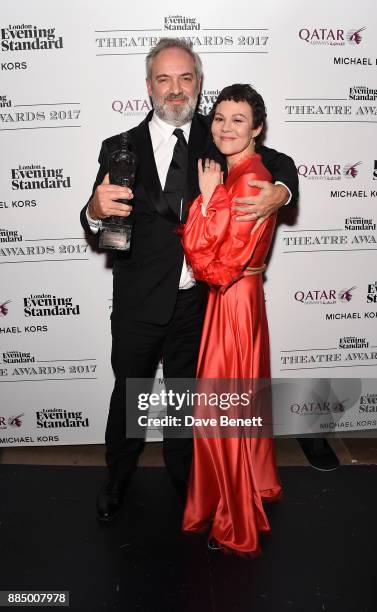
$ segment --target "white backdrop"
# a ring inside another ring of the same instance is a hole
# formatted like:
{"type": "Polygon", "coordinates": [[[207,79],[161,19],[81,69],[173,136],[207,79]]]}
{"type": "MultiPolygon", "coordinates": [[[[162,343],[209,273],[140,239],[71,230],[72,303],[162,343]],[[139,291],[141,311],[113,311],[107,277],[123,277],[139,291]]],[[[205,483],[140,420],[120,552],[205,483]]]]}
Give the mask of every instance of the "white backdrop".
{"type": "Polygon", "coordinates": [[[222,0],[214,2],[162,2],[159,7],[145,1],[131,6],[117,0],[107,2],[20,0],[17,4],[2,2],[0,29],[0,388],[0,445],[102,443],[112,383],[110,348],[111,272],[106,265],[106,257],[88,247],[79,222],[79,211],[87,200],[97,171],[97,157],[102,139],[138,124],[150,108],[144,80],[144,58],[150,47],[162,36],[190,37],[202,58],[205,72],[201,108],[206,113],[221,87],[236,82],[250,82],[262,93],[268,107],[268,131],[266,144],[292,155],[299,170],[301,194],[298,216],[280,223],[266,277],[265,289],[271,336],[272,375],[282,380],[277,397],[276,433],[299,433],[311,425],[315,431],[375,429],[376,425],[377,395],[373,380],[377,372],[377,335],[376,210],[377,176],[376,126],[377,120],[377,53],[376,22],[377,10],[374,0],[366,0],[345,10],[344,2],[293,0],[282,3],[266,0],[259,5],[240,0],[234,7],[222,0]],[[294,393],[283,385],[287,379],[315,379],[312,386],[301,384],[294,393]],[[363,379],[346,392],[337,379],[363,379]],[[37,314],[41,305],[52,307],[50,317],[37,314]]]}

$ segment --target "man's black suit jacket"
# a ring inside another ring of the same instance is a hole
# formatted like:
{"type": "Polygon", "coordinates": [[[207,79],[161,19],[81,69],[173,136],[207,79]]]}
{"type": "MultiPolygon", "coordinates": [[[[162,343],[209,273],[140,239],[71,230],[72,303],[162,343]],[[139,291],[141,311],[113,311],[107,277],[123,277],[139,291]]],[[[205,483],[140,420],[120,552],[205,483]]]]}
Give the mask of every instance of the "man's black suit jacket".
{"type": "MultiPolygon", "coordinates": [[[[173,313],[183,261],[183,252],[180,238],[176,231],[177,223],[165,202],[155,162],[148,124],[152,117],[151,111],[142,123],[128,132],[130,148],[137,156],[139,164],[133,192],[134,196],[132,218],[134,223],[131,251],[126,254],[120,253],[115,255],[113,269],[113,316],[119,317],[127,316],[134,320],[163,324],[167,323],[173,313]]],[[[188,203],[195,199],[199,193],[197,166],[198,158],[210,157],[219,161],[224,166],[225,162],[213,144],[207,117],[196,113],[192,122],[188,147],[187,185],[184,201],[188,203]]],[[[279,180],[285,183],[290,189],[293,195],[290,206],[294,205],[298,194],[297,174],[293,161],[287,156],[266,147],[262,146],[257,150],[262,156],[263,162],[270,171],[275,182],[279,180]]],[[[107,139],[103,142],[99,157],[100,166],[93,188],[92,195],[109,170],[109,154],[119,148],[119,134],[107,139]]],[[[81,221],[85,230],[89,231],[86,215],[87,204],[81,212],[81,221]]]]}

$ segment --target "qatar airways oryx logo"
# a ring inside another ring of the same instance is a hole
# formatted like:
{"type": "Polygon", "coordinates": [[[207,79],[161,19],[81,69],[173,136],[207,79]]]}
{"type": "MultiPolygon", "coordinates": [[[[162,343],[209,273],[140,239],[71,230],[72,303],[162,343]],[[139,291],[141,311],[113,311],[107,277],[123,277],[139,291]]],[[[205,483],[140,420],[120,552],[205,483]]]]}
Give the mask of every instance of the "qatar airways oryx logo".
{"type": "Polygon", "coordinates": [[[358,167],[363,162],[359,161],[353,164],[348,164],[344,167],[343,171],[343,175],[347,178],[354,178],[358,175],[359,169],[358,171],[358,167]]]}
{"type": "Polygon", "coordinates": [[[3,429],[7,429],[8,427],[15,428],[21,427],[22,423],[22,419],[20,418],[24,416],[24,412],[20,414],[15,416],[13,416],[6,418],[2,416],[0,416],[0,430],[3,429]]]}
{"type": "Polygon", "coordinates": [[[359,171],[358,167],[363,163],[359,161],[354,163],[341,164],[337,163],[303,163],[297,166],[298,175],[307,179],[314,180],[339,180],[343,177],[348,178],[356,178],[359,171]]]}
{"type": "Polygon", "coordinates": [[[357,29],[353,28],[347,31],[341,28],[301,28],[298,33],[299,38],[309,44],[314,45],[345,46],[346,43],[353,45],[359,45],[363,39],[363,33],[366,29],[365,26],[357,29]]]}
{"type": "Polygon", "coordinates": [[[347,40],[350,44],[355,45],[359,45],[362,41],[362,32],[365,31],[366,27],[363,27],[356,30],[354,29],[347,32],[347,40]]]}
{"type": "Polygon", "coordinates": [[[309,305],[323,305],[336,304],[338,300],[343,303],[350,302],[353,296],[353,291],[357,288],[354,286],[349,288],[340,290],[332,289],[320,289],[300,290],[295,292],[294,297],[295,301],[301,302],[302,304],[309,305]]]}
{"type": "Polygon", "coordinates": [[[352,300],[353,294],[352,292],[356,289],[356,285],[347,289],[341,289],[338,293],[338,299],[342,302],[349,302],[352,300]]]}
{"type": "Polygon", "coordinates": [[[0,317],[6,316],[8,314],[9,310],[8,305],[11,301],[12,300],[8,300],[1,303],[0,304],[0,317]]]}

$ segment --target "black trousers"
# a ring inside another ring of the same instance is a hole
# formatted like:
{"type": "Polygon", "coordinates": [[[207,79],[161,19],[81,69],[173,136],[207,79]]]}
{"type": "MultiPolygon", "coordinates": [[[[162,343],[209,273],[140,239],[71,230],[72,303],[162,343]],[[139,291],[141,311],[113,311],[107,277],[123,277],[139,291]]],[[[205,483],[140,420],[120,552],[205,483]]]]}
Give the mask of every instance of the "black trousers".
{"type": "MultiPolygon", "coordinates": [[[[190,289],[178,291],[174,314],[166,325],[130,320],[121,313],[121,308],[116,308],[112,316],[112,364],[115,376],[115,384],[111,399],[105,437],[106,443],[106,459],[110,472],[110,478],[127,481],[136,467],[139,455],[144,445],[144,439],[127,438],[126,425],[126,410],[137,410],[137,406],[126,406],[126,378],[153,378],[159,361],[163,359],[163,374],[165,379],[184,378],[195,378],[198,354],[206,301],[206,296],[203,286],[198,285],[190,289]]],[[[182,439],[165,438],[163,442],[163,456],[170,476],[181,494],[188,481],[192,456],[192,439],[182,439]]]]}

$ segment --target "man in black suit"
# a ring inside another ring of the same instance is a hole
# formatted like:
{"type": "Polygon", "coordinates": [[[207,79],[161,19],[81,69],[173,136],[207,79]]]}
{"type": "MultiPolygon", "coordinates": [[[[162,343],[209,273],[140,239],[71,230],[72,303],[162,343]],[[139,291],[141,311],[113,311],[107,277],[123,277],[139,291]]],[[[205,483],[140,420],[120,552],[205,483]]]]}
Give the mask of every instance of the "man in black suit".
{"type": "MultiPolygon", "coordinates": [[[[128,132],[130,147],[140,160],[134,190],[108,184],[109,154],[119,147],[119,135],[103,141],[99,159],[100,166],[89,203],[82,211],[83,226],[95,232],[100,228],[101,220],[111,215],[128,216],[132,210],[134,228],[130,254],[116,256],[113,269],[112,358],[115,379],[106,431],[106,459],[110,476],[100,491],[97,500],[97,518],[103,522],[110,522],[121,506],[126,486],[136,466],[144,441],[126,437],[126,378],[152,378],[159,360],[163,358],[163,371],[165,379],[194,378],[206,297],[205,287],[195,281],[184,257],[180,239],[175,230],[178,223],[184,219],[186,205],[198,195],[197,159],[218,156],[213,146],[207,119],[195,112],[202,79],[201,60],[188,43],[177,39],[161,39],[147,57],[147,88],[155,108],[141,124],[128,132]],[[116,200],[133,198],[132,205],[120,204],[116,200]]],[[[297,195],[297,174],[292,159],[263,146],[259,151],[276,184],[262,183],[261,195],[247,199],[244,219],[263,218],[297,195]]],[[[192,440],[165,438],[163,444],[164,462],[182,500],[184,500],[191,462],[192,440]]],[[[128,406],[127,410],[136,410],[136,406],[128,406]]]]}

